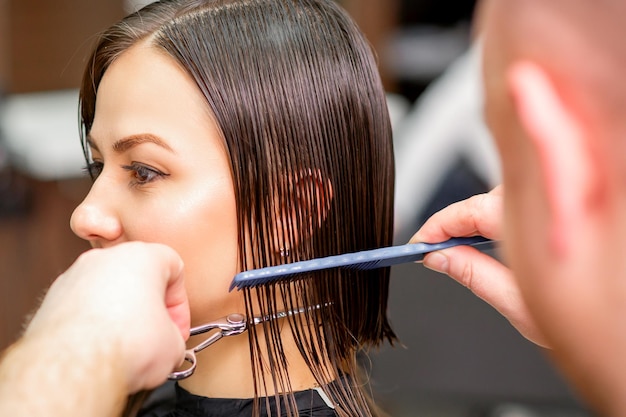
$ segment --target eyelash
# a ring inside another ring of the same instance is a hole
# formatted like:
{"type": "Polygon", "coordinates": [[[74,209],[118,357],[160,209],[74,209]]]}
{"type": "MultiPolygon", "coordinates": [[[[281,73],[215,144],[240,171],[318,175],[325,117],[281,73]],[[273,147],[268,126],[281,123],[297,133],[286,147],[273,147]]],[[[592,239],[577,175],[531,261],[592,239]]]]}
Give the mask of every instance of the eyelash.
{"type": "Polygon", "coordinates": [[[147,184],[159,179],[166,177],[169,175],[151,167],[141,164],[133,162],[132,164],[128,165],[122,166],[123,169],[133,173],[133,178],[131,186],[139,186],[147,184]]]}
{"type": "MultiPolygon", "coordinates": [[[[133,162],[132,164],[120,166],[121,168],[132,173],[133,172],[131,186],[139,186],[147,184],[170,175],[155,169],[139,163],[133,162]]],[[[83,169],[83,170],[88,173],[93,181],[95,181],[104,169],[104,163],[98,161],[89,162],[83,169]]]]}

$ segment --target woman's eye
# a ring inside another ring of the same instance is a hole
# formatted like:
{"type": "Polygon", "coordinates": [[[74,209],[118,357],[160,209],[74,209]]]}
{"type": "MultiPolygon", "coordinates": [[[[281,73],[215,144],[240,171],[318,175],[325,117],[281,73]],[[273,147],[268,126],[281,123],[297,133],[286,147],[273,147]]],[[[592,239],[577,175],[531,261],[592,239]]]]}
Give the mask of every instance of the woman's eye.
{"type": "Polygon", "coordinates": [[[87,165],[82,169],[87,173],[88,173],[92,180],[93,181],[95,181],[101,173],[103,171],[104,165],[102,162],[98,161],[92,161],[87,163],[87,165]]]}
{"type": "Polygon", "coordinates": [[[133,183],[132,185],[141,185],[149,183],[153,181],[164,177],[168,175],[168,174],[163,173],[156,169],[140,164],[136,163],[132,163],[131,165],[122,166],[122,168],[130,172],[132,177],[133,183]]]}

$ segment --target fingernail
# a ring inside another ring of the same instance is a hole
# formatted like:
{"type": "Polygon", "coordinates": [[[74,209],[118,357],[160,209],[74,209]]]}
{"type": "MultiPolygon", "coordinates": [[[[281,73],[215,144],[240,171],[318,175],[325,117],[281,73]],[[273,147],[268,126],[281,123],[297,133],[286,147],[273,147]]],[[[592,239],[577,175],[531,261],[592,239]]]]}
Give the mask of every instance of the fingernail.
{"type": "Polygon", "coordinates": [[[448,257],[439,252],[434,252],[427,255],[424,259],[424,266],[432,270],[442,273],[447,274],[449,267],[448,257]]]}
{"type": "Polygon", "coordinates": [[[408,243],[417,243],[423,241],[421,240],[420,231],[418,231],[412,236],[408,243]]]}

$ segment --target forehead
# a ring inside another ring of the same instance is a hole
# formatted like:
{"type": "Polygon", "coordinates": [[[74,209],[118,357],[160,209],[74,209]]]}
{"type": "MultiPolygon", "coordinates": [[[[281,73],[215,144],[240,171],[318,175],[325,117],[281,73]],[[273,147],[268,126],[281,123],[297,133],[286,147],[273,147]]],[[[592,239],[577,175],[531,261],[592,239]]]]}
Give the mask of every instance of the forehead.
{"type": "Polygon", "coordinates": [[[144,42],[133,46],[116,58],[106,71],[99,85],[96,100],[96,108],[94,122],[89,134],[96,142],[105,137],[119,137],[144,132],[156,133],[167,136],[186,127],[208,128],[213,124],[209,116],[208,106],[198,87],[188,74],[170,57],[156,48],[144,42]]]}

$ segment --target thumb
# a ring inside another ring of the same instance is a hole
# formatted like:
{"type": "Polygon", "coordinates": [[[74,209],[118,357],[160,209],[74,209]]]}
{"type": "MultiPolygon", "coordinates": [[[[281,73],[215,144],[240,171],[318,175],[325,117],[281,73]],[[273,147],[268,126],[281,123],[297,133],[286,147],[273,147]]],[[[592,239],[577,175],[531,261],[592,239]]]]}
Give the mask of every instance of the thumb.
{"type": "Polygon", "coordinates": [[[171,276],[166,288],[165,297],[165,304],[170,318],[178,329],[183,339],[186,340],[189,338],[190,326],[190,308],[187,294],[184,283],[184,276],[182,268],[179,273],[171,276]]]}

